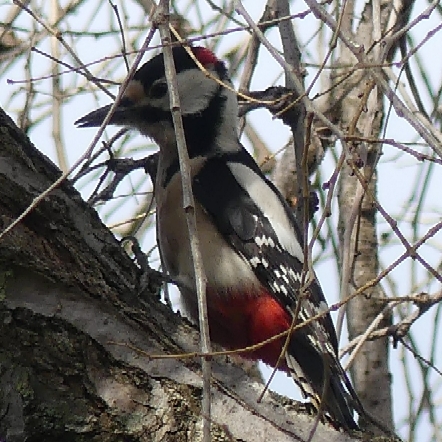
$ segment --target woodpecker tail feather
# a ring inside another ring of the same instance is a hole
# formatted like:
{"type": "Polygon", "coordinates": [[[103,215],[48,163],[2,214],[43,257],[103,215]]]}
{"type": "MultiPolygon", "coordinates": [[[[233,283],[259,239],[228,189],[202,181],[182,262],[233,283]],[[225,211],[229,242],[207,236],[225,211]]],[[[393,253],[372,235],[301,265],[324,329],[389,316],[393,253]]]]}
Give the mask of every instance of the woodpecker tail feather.
{"type": "Polygon", "coordinates": [[[354,419],[353,412],[359,410],[353,406],[354,396],[359,401],[345,373],[340,365],[336,367],[336,360],[329,364],[325,361],[319,364],[315,364],[317,368],[312,370],[313,364],[309,365],[308,378],[305,374],[307,370],[302,369],[300,363],[291,354],[287,353],[286,358],[286,362],[291,376],[300,389],[304,397],[309,400],[317,410],[321,409],[330,415],[332,419],[347,429],[355,430],[359,428],[354,419]]]}
{"type": "MultiPolygon", "coordinates": [[[[326,409],[340,422],[345,424],[347,428],[355,430],[359,428],[354,419],[353,413],[354,409],[350,396],[352,395],[344,388],[343,378],[339,375],[329,373],[325,379],[329,378],[329,384],[326,392],[325,403],[326,409]]],[[[346,377],[345,373],[342,374],[346,377]]]]}

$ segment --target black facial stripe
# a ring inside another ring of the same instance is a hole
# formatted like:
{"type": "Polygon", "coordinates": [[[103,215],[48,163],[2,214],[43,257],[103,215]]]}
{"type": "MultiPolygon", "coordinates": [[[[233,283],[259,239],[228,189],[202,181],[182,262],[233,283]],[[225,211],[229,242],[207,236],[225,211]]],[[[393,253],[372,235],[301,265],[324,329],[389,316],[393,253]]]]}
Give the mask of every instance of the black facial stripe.
{"type": "MultiPolygon", "coordinates": [[[[183,116],[183,123],[186,136],[186,141],[189,158],[193,158],[198,156],[202,156],[206,152],[210,150],[213,145],[214,140],[217,135],[225,102],[225,97],[221,96],[221,86],[216,95],[211,99],[207,108],[203,111],[196,114],[183,116]]],[[[169,167],[166,172],[165,180],[163,184],[165,187],[172,178],[179,170],[179,161],[175,160],[169,167]]],[[[172,123],[171,113],[162,111],[172,123]]]]}
{"type": "Polygon", "coordinates": [[[186,135],[186,141],[188,148],[189,155],[191,158],[202,155],[211,149],[217,136],[225,104],[226,97],[221,95],[221,85],[209,102],[207,107],[200,112],[190,115],[183,116],[183,123],[186,135]]]}

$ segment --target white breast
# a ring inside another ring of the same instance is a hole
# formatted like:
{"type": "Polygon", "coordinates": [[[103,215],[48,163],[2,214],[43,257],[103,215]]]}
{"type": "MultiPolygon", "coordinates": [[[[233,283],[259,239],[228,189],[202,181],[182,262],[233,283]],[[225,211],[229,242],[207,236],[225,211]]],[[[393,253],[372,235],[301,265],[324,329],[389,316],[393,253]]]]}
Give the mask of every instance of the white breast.
{"type": "MultiPolygon", "coordinates": [[[[166,267],[171,276],[186,286],[194,288],[194,275],[189,240],[188,229],[183,204],[181,180],[181,173],[176,173],[165,189],[157,185],[157,217],[159,242],[166,267]]],[[[250,266],[243,257],[237,254],[230,246],[212,223],[209,216],[197,202],[195,210],[199,243],[208,286],[215,289],[220,293],[226,293],[240,287],[258,287],[259,283],[250,266]]],[[[199,171],[203,164],[202,158],[191,159],[192,177],[199,171]]]]}

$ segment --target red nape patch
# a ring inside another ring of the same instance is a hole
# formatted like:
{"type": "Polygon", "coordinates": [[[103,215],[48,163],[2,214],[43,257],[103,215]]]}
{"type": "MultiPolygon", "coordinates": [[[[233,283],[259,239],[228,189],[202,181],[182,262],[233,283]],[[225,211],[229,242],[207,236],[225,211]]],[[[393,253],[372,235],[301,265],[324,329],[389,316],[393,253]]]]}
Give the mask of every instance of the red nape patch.
{"type": "Polygon", "coordinates": [[[206,48],[202,47],[194,47],[193,50],[194,53],[199,62],[204,66],[211,64],[215,64],[220,61],[218,59],[213,52],[206,48]]]}
{"type": "MultiPolygon", "coordinates": [[[[289,329],[291,324],[291,319],[289,315],[274,298],[264,290],[261,295],[253,296],[242,293],[232,293],[221,297],[208,288],[209,308],[209,319],[211,336],[214,341],[229,349],[237,349],[254,345],[264,341],[289,329]]],[[[274,367],[277,362],[285,342],[284,336],[253,351],[241,353],[242,357],[254,360],[258,359],[274,367]]],[[[285,361],[283,357],[278,368],[287,369],[285,361]]]]}

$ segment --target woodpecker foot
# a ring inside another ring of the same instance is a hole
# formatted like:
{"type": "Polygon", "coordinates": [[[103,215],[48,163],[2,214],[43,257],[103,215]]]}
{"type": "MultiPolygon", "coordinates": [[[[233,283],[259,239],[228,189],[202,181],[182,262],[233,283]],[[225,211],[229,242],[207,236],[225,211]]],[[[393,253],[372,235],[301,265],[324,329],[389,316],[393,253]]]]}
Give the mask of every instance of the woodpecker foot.
{"type": "Polygon", "coordinates": [[[131,242],[131,250],[134,256],[134,261],[138,264],[140,271],[137,290],[138,295],[140,296],[147,292],[150,294],[154,293],[159,299],[160,297],[161,288],[165,280],[165,279],[162,273],[150,267],[147,255],[142,251],[138,241],[134,236],[126,236],[121,241],[122,244],[127,242],[131,242]]]}

